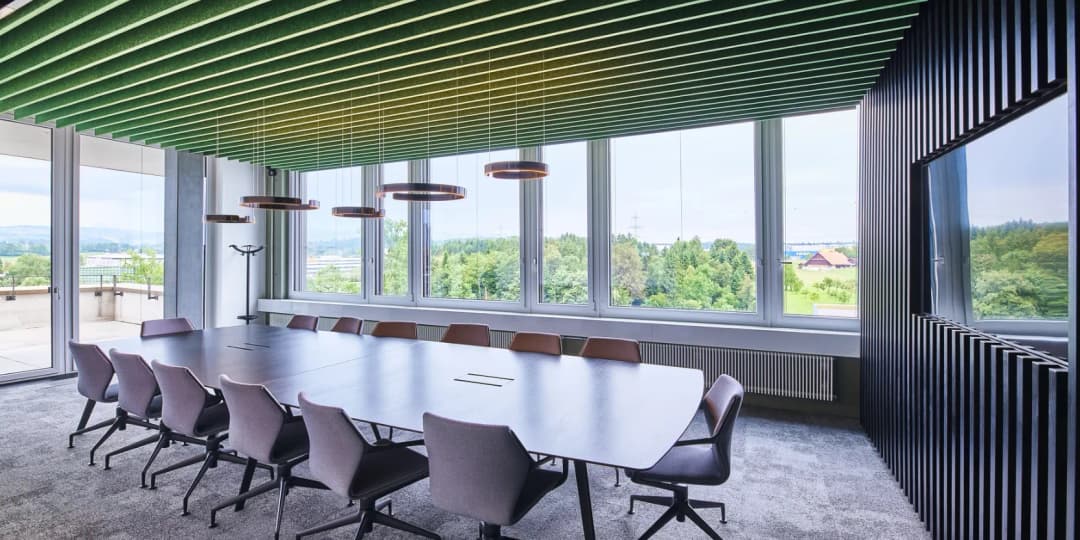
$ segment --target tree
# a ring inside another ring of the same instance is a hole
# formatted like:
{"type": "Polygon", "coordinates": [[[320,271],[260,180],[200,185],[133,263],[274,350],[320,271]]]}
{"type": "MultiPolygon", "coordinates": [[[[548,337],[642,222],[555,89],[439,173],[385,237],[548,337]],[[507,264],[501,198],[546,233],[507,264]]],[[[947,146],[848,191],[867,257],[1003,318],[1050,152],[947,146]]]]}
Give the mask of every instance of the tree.
{"type": "Polygon", "coordinates": [[[164,285],[164,267],[163,262],[157,259],[156,252],[152,249],[147,249],[142,251],[130,250],[127,253],[129,258],[123,262],[122,268],[127,277],[137,283],[143,284],[164,285]]]}
{"type": "Polygon", "coordinates": [[[49,257],[31,253],[24,253],[6,267],[5,276],[5,281],[10,284],[12,280],[19,286],[33,286],[48,285],[51,281],[51,262],[49,257]]]}
{"type": "Polygon", "coordinates": [[[306,284],[309,291],[316,292],[358,294],[360,291],[360,281],[359,276],[348,276],[337,267],[333,265],[328,265],[318,270],[315,275],[308,278],[306,284]]]}

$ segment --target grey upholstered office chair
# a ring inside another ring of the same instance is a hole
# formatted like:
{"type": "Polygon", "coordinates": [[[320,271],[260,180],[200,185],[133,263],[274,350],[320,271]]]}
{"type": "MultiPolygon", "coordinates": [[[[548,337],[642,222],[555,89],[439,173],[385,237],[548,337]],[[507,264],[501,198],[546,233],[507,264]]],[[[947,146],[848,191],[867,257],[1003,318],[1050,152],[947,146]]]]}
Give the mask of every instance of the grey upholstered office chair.
{"type": "Polygon", "coordinates": [[[430,488],[433,503],[441,509],[481,521],[481,538],[488,539],[501,538],[501,527],[512,525],[517,522],[548,493],[563,483],[567,477],[567,463],[564,459],[561,472],[546,470],[533,460],[509,427],[461,422],[425,412],[423,419],[424,438],[429,458],[430,488]]]}
{"type": "Polygon", "coordinates": [[[350,317],[340,317],[335,323],[331,329],[332,332],[355,334],[360,334],[362,330],[363,320],[350,317]]]}
{"type": "Polygon", "coordinates": [[[287,325],[287,328],[294,329],[300,329],[313,331],[317,330],[318,318],[317,316],[302,315],[294,315],[287,325]]]}
{"type": "MultiPolygon", "coordinates": [[[[597,358],[637,363],[641,362],[640,348],[638,342],[634,340],[614,338],[596,337],[588,337],[581,352],[581,357],[597,358]]],[[[615,487],[621,486],[621,481],[619,469],[615,468],[615,487]]]]}
{"type": "Polygon", "coordinates": [[[390,501],[376,505],[378,499],[423,479],[428,476],[428,462],[425,456],[407,447],[424,443],[416,441],[374,447],[368,443],[342,409],[313,403],[302,392],[298,397],[310,441],[309,466],[314,479],[326,485],[331,491],[358,503],[360,509],[356,514],[333,520],[298,533],[296,539],[352,524],[360,524],[355,538],[360,538],[376,524],[439,540],[438,535],[380,512],[390,501]]]}
{"type": "Polygon", "coordinates": [[[596,337],[588,337],[581,352],[582,357],[598,358],[631,362],[639,363],[642,361],[640,353],[640,347],[638,342],[634,340],[614,338],[596,337]]]}
{"type": "MultiPolygon", "coordinates": [[[[128,425],[136,425],[155,430],[155,434],[110,452],[105,457],[105,470],[110,469],[111,457],[150,444],[157,440],[158,424],[153,421],[160,417],[161,407],[161,399],[156,380],[150,368],[140,355],[124,353],[112,348],[109,352],[110,360],[116,372],[119,385],[118,413],[116,421],[111,429],[123,429],[128,425]]],[[[148,468],[156,455],[156,451],[147,463],[148,468]]],[[[142,484],[145,486],[145,469],[142,484]]],[[[91,451],[91,463],[93,460],[93,451],[91,451]]]]}
{"type": "Polygon", "coordinates": [[[113,380],[115,372],[113,367],[107,356],[96,344],[81,344],[74,341],[69,341],[69,348],[77,370],[77,391],[87,400],[76,430],[69,434],[69,448],[73,448],[74,436],[110,426],[114,423],[114,419],[106,420],[88,427],[87,424],[91,416],[96,403],[117,403],[119,394],[119,387],[113,380]]]}
{"type": "Polygon", "coordinates": [[[188,368],[168,365],[155,360],[151,365],[160,388],[162,399],[161,432],[155,453],[173,442],[181,442],[204,446],[206,451],[201,455],[196,455],[156,471],[151,476],[150,489],[156,488],[156,479],[160,475],[202,462],[202,466],[183,497],[182,515],[188,515],[188,502],[191,495],[209,468],[215,468],[220,460],[246,465],[246,460],[222,451],[222,443],[226,439],[229,422],[229,414],[227,406],[218,394],[209,392],[188,368]]]}
{"type": "Polygon", "coordinates": [[[185,333],[194,331],[195,329],[190,320],[184,317],[174,318],[144,321],[141,325],[140,337],[149,337],[185,333]]]}
{"type": "Polygon", "coordinates": [[[694,509],[719,508],[721,512],[720,523],[726,523],[726,511],[724,503],[689,499],[687,484],[698,485],[721,485],[728,479],[731,467],[730,452],[733,429],[740,410],[744,394],[743,386],[735,379],[727,375],[721,375],[702,399],[711,436],[703,439],[679,441],[658,463],[649,469],[638,471],[627,471],[632,482],[671,491],[672,497],[631,495],[629,513],[633,514],[634,501],[667,506],[668,510],[642,535],[641,539],[649,538],[673,518],[681,522],[688,518],[712,538],[721,538],[694,509]]]}
{"type": "Polygon", "coordinates": [[[561,337],[557,334],[529,332],[517,332],[513,337],[509,346],[510,350],[521,352],[531,352],[555,355],[562,355],[561,337]]]}
{"type": "Polygon", "coordinates": [[[210,512],[210,527],[216,527],[216,512],[233,505],[237,511],[242,510],[246,500],[277,488],[279,492],[275,529],[275,539],[279,536],[285,501],[290,487],[307,487],[319,489],[327,489],[323,484],[292,475],[292,468],[307,459],[308,439],[303,418],[292,414],[280,404],[264,386],[238,383],[223,374],[220,378],[220,386],[230,411],[229,430],[230,447],[247,459],[239,494],[215,506],[210,512]],[[273,465],[277,478],[250,489],[251,479],[258,464],[273,465]]]}
{"type": "Polygon", "coordinates": [[[394,321],[380,321],[375,324],[371,335],[377,337],[391,337],[409,339],[417,339],[418,334],[416,322],[394,321]]]}
{"type": "Polygon", "coordinates": [[[486,347],[490,346],[490,328],[486,325],[476,324],[451,323],[447,328],[441,340],[442,342],[486,347]]]}

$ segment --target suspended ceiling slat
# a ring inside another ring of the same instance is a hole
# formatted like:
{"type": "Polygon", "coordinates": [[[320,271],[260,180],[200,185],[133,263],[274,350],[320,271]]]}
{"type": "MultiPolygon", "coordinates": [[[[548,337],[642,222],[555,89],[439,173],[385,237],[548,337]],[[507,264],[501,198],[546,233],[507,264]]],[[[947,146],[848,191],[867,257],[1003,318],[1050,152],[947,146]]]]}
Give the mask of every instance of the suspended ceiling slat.
{"type": "Polygon", "coordinates": [[[35,2],[0,23],[0,111],[78,130],[296,170],[302,170],[659,131],[852,107],[873,83],[921,5],[921,0],[750,0],[737,1],[463,0],[434,2],[403,0],[236,0],[35,2]]]}

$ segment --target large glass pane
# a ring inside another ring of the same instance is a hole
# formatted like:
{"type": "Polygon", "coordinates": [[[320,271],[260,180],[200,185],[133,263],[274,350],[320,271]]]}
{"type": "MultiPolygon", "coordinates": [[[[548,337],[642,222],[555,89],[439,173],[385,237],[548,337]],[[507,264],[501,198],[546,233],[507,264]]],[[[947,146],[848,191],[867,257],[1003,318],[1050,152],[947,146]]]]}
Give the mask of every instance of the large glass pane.
{"type": "Polygon", "coordinates": [[[85,136],[80,136],[79,227],[79,337],[83,342],[139,335],[141,321],[163,318],[164,254],[164,151],[154,148],[85,136]]]}
{"type": "Polygon", "coordinates": [[[589,264],[588,257],[588,177],[587,146],[585,142],[545,146],[542,150],[543,159],[549,166],[550,175],[543,180],[542,260],[541,277],[542,288],[541,301],[546,303],[563,304],[585,304],[589,302],[588,279],[589,264]]]}
{"type": "Polygon", "coordinates": [[[0,290],[0,376],[51,367],[51,326],[52,304],[50,290],[51,282],[51,134],[49,129],[0,120],[0,290]]]}
{"type": "Polygon", "coordinates": [[[857,317],[857,299],[858,139],[857,111],[852,110],[787,118],[783,120],[783,155],[784,249],[783,282],[784,314],[847,317],[857,317]]]}
{"type": "MultiPolygon", "coordinates": [[[[408,237],[409,203],[395,200],[391,197],[386,197],[379,200],[386,215],[381,221],[381,249],[378,270],[379,281],[375,294],[390,296],[407,296],[409,292],[408,276],[409,258],[408,237]]],[[[408,161],[382,164],[382,182],[387,183],[408,182],[408,161]]]]}
{"type": "Polygon", "coordinates": [[[318,199],[324,210],[304,213],[305,231],[304,291],[320,293],[361,294],[362,289],[363,271],[362,234],[364,220],[336,217],[328,210],[336,206],[361,206],[363,201],[363,187],[361,166],[306,173],[304,180],[305,198],[318,199]]]}
{"type": "Polygon", "coordinates": [[[1063,95],[942,156],[929,164],[931,270],[934,312],[950,318],[971,323],[990,321],[1041,321],[1014,329],[1014,323],[991,325],[1003,331],[1019,333],[1031,330],[1061,335],[1064,326],[1044,323],[1068,320],[1068,292],[1069,200],[1068,167],[1070,153],[1076,153],[1068,144],[1068,101],[1063,95]]]}
{"type": "Polygon", "coordinates": [[[428,230],[428,254],[425,269],[425,290],[428,297],[481,300],[514,301],[520,300],[519,181],[497,180],[483,175],[483,167],[486,162],[517,159],[517,149],[438,158],[430,160],[430,182],[464,185],[468,194],[464,200],[430,203],[428,230]]]}
{"type": "Polygon", "coordinates": [[[611,139],[612,236],[611,241],[611,304],[615,306],[746,312],[756,311],[756,220],[753,124],[739,124],[611,139]]]}

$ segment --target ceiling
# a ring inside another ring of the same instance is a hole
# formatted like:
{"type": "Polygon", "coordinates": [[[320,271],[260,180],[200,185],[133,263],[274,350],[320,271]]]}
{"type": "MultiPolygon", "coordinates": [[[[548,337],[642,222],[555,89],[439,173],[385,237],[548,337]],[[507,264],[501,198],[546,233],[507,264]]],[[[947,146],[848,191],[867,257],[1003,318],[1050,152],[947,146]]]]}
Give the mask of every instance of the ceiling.
{"type": "Polygon", "coordinates": [[[307,170],[658,131],[851,107],[870,89],[923,0],[652,1],[526,0],[471,1],[343,0],[33,0],[0,20],[0,111],[81,131],[296,170],[307,170]]]}

